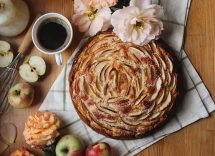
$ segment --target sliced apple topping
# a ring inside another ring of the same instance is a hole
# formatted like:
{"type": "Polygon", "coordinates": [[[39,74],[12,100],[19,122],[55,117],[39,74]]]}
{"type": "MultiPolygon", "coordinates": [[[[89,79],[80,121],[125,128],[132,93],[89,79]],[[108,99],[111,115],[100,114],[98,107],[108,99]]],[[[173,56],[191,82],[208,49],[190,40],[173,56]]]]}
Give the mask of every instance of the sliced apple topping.
{"type": "Polygon", "coordinates": [[[164,83],[166,78],[165,72],[163,68],[161,68],[161,77],[163,81],[164,83]]]}
{"type": "Polygon", "coordinates": [[[12,50],[11,52],[11,47],[9,43],[5,41],[0,41],[0,67],[7,67],[12,61],[14,56],[12,50]]]}
{"type": "Polygon", "coordinates": [[[169,57],[166,57],[167,61],[168,61],[169,69],[172,74],[173,71],[173,64],[169,57]]]}
{"type": "Polygon", "coordinates": [[[161,78],[158,78],[157,82],[156,83],[156,87],[155,85],[156,89],[155,91],[151,96],[150,101],[153,101],[157,96],[160,90],[162,85],[162,81],[161,78]]]}
{"type": "Polygon", "coordinates": [[[164,68],[165,71],[166,69],[166,65],[163,59],[162,58],[162,57],[157,58],[159,59],[161,63],[163,68],[164,68]]]}
{"type": "Polygon", "coordinates": [[[102,61],[98,63],[95,65],[95,72],[100,73],[103,69],[105,65],[106,67],[106,65],[108,61],[102,61]]]}
{"type": "Polygon", "coordinates": [[[122,118],[122,121],[127,124],[129,125],[133,125],[134,126],[138,125],[143,121],[139,121],[135,118],[125,117],[126,118],[122,118]]]}
{"type": "Polygon", "coordinates": [[[134,106],[135,105],[141,104],[141,102],[146,96],[147,95],[143,93],[145,92],[141,92],[137,98],[136,98],[134,106]]]}
{"type": "Polygon", "coordinates": [[[70,81],[75,89],[72,90],[72,97],[74,101],[74,105],[77,106],[82,114],[86,113],[85,118],[90,121],[94,120],[90,124],[102,125],[109,130],[111,134],[114,133],[120,134],[120,132],[127,133],[134,133],[136,134],[143,133],[157,126],[161,121],[165,119],[167,113],[172,106],[173,102],[175,99],[175,90],[177,86],[177,75],[173,68],[174,68],[171,57],[156,41],[143,46],[137,46],[130,43],[125,43],[118,40],[114,34],[106,32],[107,33],[96,36],[97,40],[92,39],[81,53],[73,65],[72,74],[70,81]]]}
{"type": "Polygon", "coordinates": [[[158,94],[160,94],[156,100],[156,103],[159,104],[161,103],[164,97],[164,92],[165,94],[164,90],[160,90],[162,91],[158,94]]]}
{"type": "Polygon", "coordinates": [[[41,57],[37,56],[33,56],[28,60],[26,61],[20,66],[19,71],[20,76],[26,81],[29,82],[34,82],[38,81],[39,77],[44,75],[46,70],[46,66],[45,62],[41,57]]]}
{"type": "Polygon", "coordinates": [[[160,113],[161,112],[157,112],[155,113],[151,116],[150,117],[151,120],[156,118],[159,117],[160,113]]]}
{"type": "Polygon", "coordinates": [[[169,92],[167,97],[164,102],[163,101],[160,105],[162,106],[160,106],[160,110],[164,110],[169,104],[170,103],[172,98],[171,99],[171,95],[170,92],[169,92]]]}

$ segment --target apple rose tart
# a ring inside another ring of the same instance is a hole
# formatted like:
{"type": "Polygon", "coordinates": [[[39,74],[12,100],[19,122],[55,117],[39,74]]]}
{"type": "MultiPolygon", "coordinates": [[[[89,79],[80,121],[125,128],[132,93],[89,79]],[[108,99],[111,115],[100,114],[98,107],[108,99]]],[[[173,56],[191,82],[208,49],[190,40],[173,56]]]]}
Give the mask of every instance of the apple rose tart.
{"type": "Polygon", "coordinates": [[[30,153],[27,149],[23,148],[18,150],[17,150],[13,152],[10,156],[34,156],[34,155],[30,153]]]}
{"type": "Polygon", "coordinates": [[[113,32],[104,32],[94,37],[87,43],[85,48],[80,51],[76,57],[71,70],[69,79],[70,83],[70,91],[73,103],[81,119],[97,132],[110,137],[118,139],[123,139],[144,137],[149,132],[153,130],[164,122],[173,105],[178,94],[178,74],[175,66],[173,62],[173,57],[165,46],[159,41],[153,41],[143,46],[134,45],[133,43],[123,43],[113,32]]]}
{"type": "Polygon", "coordinates": [[[29,116],[27,121],[25,125],[25,128],[23,134],[25,138],[27,144],[31,145],[31,147],[36,148],[44,148],[52,144],[59,135],[58,129],[60,126],[60,121],[59,119],[54,113],[50,112],[38,112],[34,115],[36,116],[29,116]]]}

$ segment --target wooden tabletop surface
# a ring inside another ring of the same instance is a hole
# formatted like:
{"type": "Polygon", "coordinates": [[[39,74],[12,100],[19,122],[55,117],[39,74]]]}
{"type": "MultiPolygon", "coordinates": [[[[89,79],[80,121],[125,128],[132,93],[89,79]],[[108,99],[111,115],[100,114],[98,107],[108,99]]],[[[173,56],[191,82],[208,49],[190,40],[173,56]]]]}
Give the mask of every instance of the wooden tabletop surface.
{"type": "MultiPolygon", "coordinates": [[[[215,8],[214,10],[215,0],[209,0],[205,1],[201,0],[193,0],[189,16],[188,24],[186,31],[185,49],[191,61],[194,65],[199,73],[213,97],[215,99],[215,51],[214,53],[215,45],[215,8]]],[[[215,156],[215,115],[213,114],[208,118],[197,122],[169,136],[141,152],[138,156],[215,156]]],[[[10,122],[14,123],[18,129],[18,135],[15,144],[11,145],[6,152],[1,155],[4,156],[8,156],[14,150],[23,146],[28,147],[25,143],[22,133],[24,128],[24,123],[29,115],[33,114],[37,111],[53,82],[57,77],[63,66],[58,66],[55,64],[53,56],[45,56],[41,54],[33,47],[31,51],[29,49],[30,55],[42,55],[42,56],[48,64],[46,76],[38,82],[34,84],[37,94],[32,107],[22,110],[10,109],[8,113],[3,116],[0,120],[5,123],[10,122]]],[[[26,0],[30,8],[32,19],[37,13],[56,12],[61,13],[71,20],[73,12],[73,4],[72,0],[26,0]]],[[[79,41],[80,36],[79,34],[75,33],[73,42],[69,49],[64,54],[64,64],[79,41]]],[[[14,49],[17,49],[21,42],[25,33],[15,38],[6,38],[0,37],[0,40],[4,39],[12,43],[14,49]]],[[[36,155],[42,155],[41,152],[33,150],[36,155]]]]}

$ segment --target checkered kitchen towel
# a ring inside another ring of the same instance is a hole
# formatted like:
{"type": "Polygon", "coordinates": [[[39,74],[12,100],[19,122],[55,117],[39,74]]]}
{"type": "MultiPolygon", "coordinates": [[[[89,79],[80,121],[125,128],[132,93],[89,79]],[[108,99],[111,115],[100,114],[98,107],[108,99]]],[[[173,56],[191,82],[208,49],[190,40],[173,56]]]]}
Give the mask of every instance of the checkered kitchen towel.
{"type": "Polygon", "coordinates": [[[46,111],[46,110],[54,112],[60,116],[63,122],[63,126],[62,133],[70,133],[78,135],[88,144],[99,141],[104,141],[110,143],[113,148],[115,156],[135,155],[137,153],[170,134],[177,131],[190,124],[200,119],[208,117],[211,112],[215,110],[215,106],[213,101],[208,91],[188,58],[182,48],[185,27],[190,4],[190,0],[153,0],[154,3],[158,3],[164,7],[165,11],[164,23],[165,29],[161,37],[181,56],[184,75],[184,87],[186,91],[185,96],[174,116],[162,129],[151,135],[145,138],[136,140],[128,140],[124,141],[114,140],[103,136],[95,132],[81,121],[74,108],[70,97],[69,90],[68,76],[72,65],[74,55],[80,48],[84,43],[87,40],[83,38],[79,45],[63,69],[63,70],[54,83],[40,108],[40,111],[46,111]]]}

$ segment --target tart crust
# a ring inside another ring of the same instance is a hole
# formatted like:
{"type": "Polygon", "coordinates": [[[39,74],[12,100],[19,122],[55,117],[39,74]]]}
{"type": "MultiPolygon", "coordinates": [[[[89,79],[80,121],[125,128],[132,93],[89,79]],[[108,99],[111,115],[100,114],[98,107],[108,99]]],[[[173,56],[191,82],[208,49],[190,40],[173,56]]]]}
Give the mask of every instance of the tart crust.
{"type": "Polygon", "coordinates": [[[91,38],[87,44],[79,52],[76,56],[69,76],[70,88],[70,92],[73,103],[76,110],[82,120],[95,131],[106,136],[117,139],[133,139],[143,137],[150,132],[155,129],[166,121],[168,115],[175,102],[177,96],[179,92],[178,85],[179,80],[178,73],[175,62],[177,62],[175,58],[165,44],[160,40],[151,42],[143,46],[134,45],[133,43],[124,43],[111,31],[103,32],[91,38]]]}

